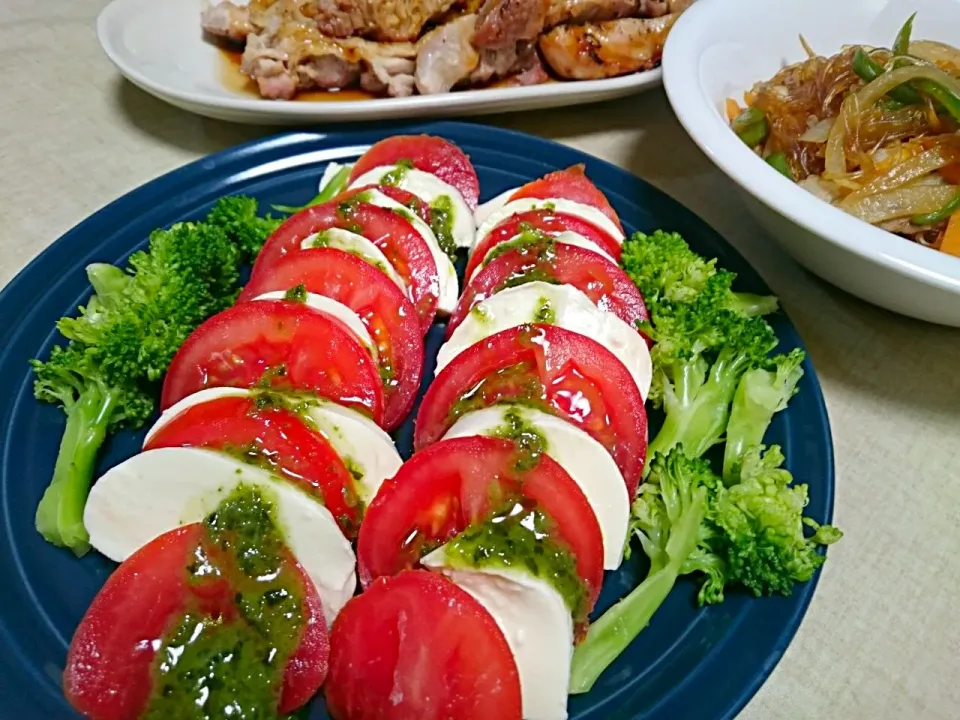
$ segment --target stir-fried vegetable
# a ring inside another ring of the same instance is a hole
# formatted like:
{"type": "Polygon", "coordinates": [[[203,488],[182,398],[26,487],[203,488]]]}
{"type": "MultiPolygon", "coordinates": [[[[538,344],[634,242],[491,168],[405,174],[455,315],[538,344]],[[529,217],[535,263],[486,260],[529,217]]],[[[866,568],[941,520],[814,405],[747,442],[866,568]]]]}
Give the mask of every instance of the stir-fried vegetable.
{"type": "Polygon", "coordinates": [[[903,24],[890,49],[852,46],[829,58],[810,53],[810,59],[784,69],[770,80],[756,84],[746,95],[746,109],[729,99],[726,108],[734,132],[776,170],[824,200],[861,219],[932,248],[941,248],[948,220],[958,207],[960,173],[951,171],[960,161],[960,50],[943,43],[912,40],[914,14],[903,24]]]}

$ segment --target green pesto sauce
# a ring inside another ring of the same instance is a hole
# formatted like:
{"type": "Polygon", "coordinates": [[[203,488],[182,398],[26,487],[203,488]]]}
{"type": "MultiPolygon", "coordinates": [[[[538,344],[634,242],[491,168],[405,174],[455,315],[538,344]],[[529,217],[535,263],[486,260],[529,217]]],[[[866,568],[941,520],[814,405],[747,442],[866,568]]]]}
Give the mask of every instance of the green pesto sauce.
{"type": "Polygon", "coordinates": [[[388,172],[382,176],[379,182],[381,185],[398,186],[402,184],[409,171],[414,168],[412,160],[406,159],[400,159],[395,164],[394,169],[388,172]]]}
{"type": "Polygon", "coordinates": [[[556,323],[556,312],[548,298],[544,297],[539,297],[533,315],[533,323],[548,324],[552,325],[556,323]]]}
{"type": "Polygon", "coordinates": [[[469,313],[478,323],[485,324],[489,323],[491,319],[489,311],[481,302],[472,307],[469,313]]]}
{"type": "Polygon", "coordinates": [[[302,589],[284,558],[284,540],[275,518],[273,505],[258,488],[240,484],[204,522],[206,540],[195,550],[193,562],[186,568],[191,583],[204,584],[213,575],[227,580],[235,594],[236,617],[228,620],[207,615],[196,606],[190,607],[163,639],[153,664],[153,691],[142,717],[147,720],[230,718],[275,718],[287,660],[296,648],[303,630],[302,589]]]}
{"type": "Polygon", "coordinates": [[[526,361],[501,369],[484,378],[462,395],[453,405],[446,420],[451,424],[467,413],[494,405],[499,402],[509,402],[513,404],[534,407],[543,407],[545,403],[544,389],[539,377],[539,371],[531,362],[526,361]]]}
{"type": "Polygon", "coordinates": [[[333,241],[329,230],[322,230],[317,232],[311,242],[311,247],[318,248],[329,247],[333,241]]]}
{"type": "Polygon", "coordinates": [[[575,559],[571,553],[551,539],[552,521],[537,507],[528,507],[520,502],[510,503],[508,510],[464,531],[447,544],[445,550],[448,562],[453,566],[483,568],[487,567],[520,569],[551,583],[564,599],[574,618],[580,619],[584,614],[587,595],[585,586],[578,574],[575,559]]]}
{"type": "Polygon", "coordinates": [[[412,223],[415,218],[414,213],[403,207],[398,208],[394,208],[393,211],[395,214],[412,223]]]}
{"type": "Polygon", "coordinates": [[[336,212],[338,216],[344,223],[345,229],[356,234],[362,234],[363,228],[359,223],[355,221],[356,209],[358,205],[369,202],[370,196],[369,192],[364,191],[356,194],[338,203],[336,212]]]}
{"type": "Polygon", "coordinates": [[[521,250],[528,251],[540,261],[549,263],[555,258],[554,243],[551,237],[523,222],[520,227],[521,232],[510,240],[497,245],[489,251],[482,261],[481,268],[497,258],[513,250],[521,250]]]}
{"type": "Polygon", "coordinates": [[[287,368],[285,364],[281,363],[279,365],[268,367],[263,373],[255,385],[256,388],[267,389],[271,388],[279,381],[286,377],[287,373],[287,368]]]}
{"type": "Polygon", "coordinates": [[[284,299],[292,302],[305,303],[307,296],[307,291],[304,284],[302,283],[289,289],[284,295],[284,299]]]}
{"type": "Polygon", "coordinates": [[[526,421],[518,407],[509,407],[503,414],[504,423],[491,430],[491,436],[515,441],[518,452],[518,458],[514,467],[519,471],[526,471],[536,467],[542,454],[548,451],[548,442],[545,436],[532,424],[526,421]]]}
{"type": "Polygon", "coordinates": [[[454,208],[450,197],[445,194],[434,199],[430,206],[430,226],[436,237],[441,250],[453,260],[457,251],[456,242],[453,234],[454,208]]]}

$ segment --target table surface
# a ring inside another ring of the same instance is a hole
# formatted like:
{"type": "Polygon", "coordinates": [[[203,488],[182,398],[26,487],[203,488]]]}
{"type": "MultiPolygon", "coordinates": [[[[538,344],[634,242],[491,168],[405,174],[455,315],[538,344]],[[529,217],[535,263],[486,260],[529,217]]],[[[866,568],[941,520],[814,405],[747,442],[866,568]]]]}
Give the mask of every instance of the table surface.
{"type": "MultiPolygon", "coordinates": [[[[602,105],[482,118],[486,122],[551,138],[620,165],[676,197],[731,241],[767,280],[803,336],[822,382],[833,428],[837,462],[836,522],[846,535],[832,550],[812,605],[792,645],[764,687],[740,716],[746,719],[865,718],[946,719],[960,717],[960,427],[960,332],[901,318],[860,302],[810,275],[784,255],[744,211],[734,187],[693,144],[676,121],[662,90],[602,105]]],[[[6,84],[0,99],[0,287],[52,241],[95,210],[146,181],[204,155],[275,132],[276,128],[241,126],[196,117],[162,103],[123,81],[99,49],[93,23],[105,0],[1,0],[0,47],[4,48],[6,84]]]]}

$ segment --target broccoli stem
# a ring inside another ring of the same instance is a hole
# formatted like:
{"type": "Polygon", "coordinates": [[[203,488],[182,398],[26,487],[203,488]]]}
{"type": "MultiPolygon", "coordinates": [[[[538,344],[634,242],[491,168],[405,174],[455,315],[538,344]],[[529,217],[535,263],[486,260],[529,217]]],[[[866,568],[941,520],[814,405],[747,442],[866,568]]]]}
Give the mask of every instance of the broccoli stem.
{"type": "Polygon", "coordinates": [[[779,306],[777,297],[771,295],[765,296],[749,293],[734,292],[732,295],[732,300],[730,304],[730,309],[734,310],[747,317],[754,317],[767,315],[777,311],[779,306]]]}
{"type": "Polygon", "coordinates": [[[689,376],[697,374],[686,372],[686,363],[680,382],[675,382],[678,392],[665,392],[663,401],[665,420],[658,434],[649,445],[647,455],[652,458],[656,452],[666,454],[677,445],[681,445],[690,458],[699,458],[722,438],[729,417],[730,407],[743,367],[748,361],[744,356],[722,351],[702,385],[691,392],[687,389],[692,381],[689,376]]]}
{"type": "Polygon", "coordinates": [[[575,649],[572,662],[569,692],[573,694],[588,692],[597,679],[649,623],[652,617],[666,599],[676,582],[686,559],[697,549],[701,527],[706,511],[706,492],[701,488],[697,488],[671,528],[664,548],[651,559],[651,568],[643,582],[591,624],[586,637],[575,649]]]}
{"type": "Polygon", "coordinates": [[[79,557],[90,551],[89,536],[83,522],[83,511],[93,476],[97,454],[106,437],[111,417],[117,406],[117,395],[96,386],[86,388],[67,411],[66,429],[62,438],[52,480],[38,506],[35,520],[37,529],[47,541],[57,546],[69,548],[79,557]]]}
{"type": "Polygon", "coordinates": [[[574,651],[569,690],[572,695],[590,691],[597,679],[647,625],[670,593],[679,575],[679,565],[671,562],[667,567],[648,574],[644,581],[591,625],[586,638],[574,651]]]}

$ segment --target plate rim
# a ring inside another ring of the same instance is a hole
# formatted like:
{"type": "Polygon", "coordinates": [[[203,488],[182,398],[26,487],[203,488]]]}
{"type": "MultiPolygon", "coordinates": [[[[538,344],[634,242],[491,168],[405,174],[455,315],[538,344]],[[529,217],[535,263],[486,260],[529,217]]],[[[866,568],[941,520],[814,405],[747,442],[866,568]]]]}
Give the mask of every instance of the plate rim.
{"type": "Polygon", "coordinates": [[[517,87],[477,89],[432,95],[416,95],[404,98],[378,98],[345,102],[314,102],[272,101],[261,98],[223,97],[173,88],[156,81],[136,67],[126,62],[123,54],[110,39],[110,31],[120,31],[124,24],[122,13],[129,8],[148,0],[113,0],[97,15],[96,28],[97,38],[103,52],[118,71],[131,82],[154,96],[184,109],[188,106],[249,117],[256,116],[287,122],[306,119],[336,121],[368,116],[405,115],[412,117],[419,112],[421,117],[446,112],[495,112],[538,108],[550,104],[576,105],[612,99],[640,92],[662,84],[662,67],[617,77],[597,80],[578,80],[517,87]]]}
{"type": "MultiPolygon", "coordinates": [[[[364,126],[361,130],[340,130],[328,132],[283,132],[241,144],[195,160],[136,187],[90,214],[39,253],[0,290],[0,308],[28,283],[40,286],[33,278],[57,251],[64,251],[73,240],[127,205],[143,201],[165,187],[177,185],[183,177],[232,176],[232,171],[261,166],[261,155],[284,150],[295,156],[302,145],[322,143],[326,148],[358,147],[358,136],[381,136],[407,131],[462,137],[470,136],[474,142],[534,143],[544,150],[562,151],[562,155],[572,155],[614,174],[627,182],[643,187],[695,220],[721,244],[725,254],[734,257],[766,286],[759,273],[734,246],[695,213],[654,186],[620,167],[572,147],[517,131],[473,123],[450,121],[422,122],[413,121],[405,123],[387,122],[364,126]]],[[[777,666],[796,634],[819,584],[822,567],[809,582],[798,587],[789,601],[793,606],[786,623],[780,626],[773,651],[749,682],[739,687],[726,707],[720,708],[715,717],[725,720],[735,717],[752,698],[777,666]]],[[[823,496],[824,522],[832,522],[836,490],[835,456],[829,414],[817,373],[808,355],[805,365],[810,382],[809,397],[822,431],[825,475],[823,496]]],[[[655,706],[638,709],[636,718],[650,712],[660,712],[662,707],[677,702],[677,695],[705,669],[714,654],[721,652],[728,641],[737,634],[735,627],[690,673],[668,691],[655,706]]],[[[0,407],[5,417],[15,404],[21,387],[10,387],[10,407],[0,407]]],[[[789,331],[803,344],[793,324],[784,312],[789,331]]],[[[7,325],[2,335],[3,340],[15,333],[7,325]]],[[[6,636],[6,625],[0,622],[0,631],[6,636]]],[[[766,599],[761,602],[774,602],[778,599],[766,599]]],[[[50,291],[45,287],[40,295],[50,291]]]]}

